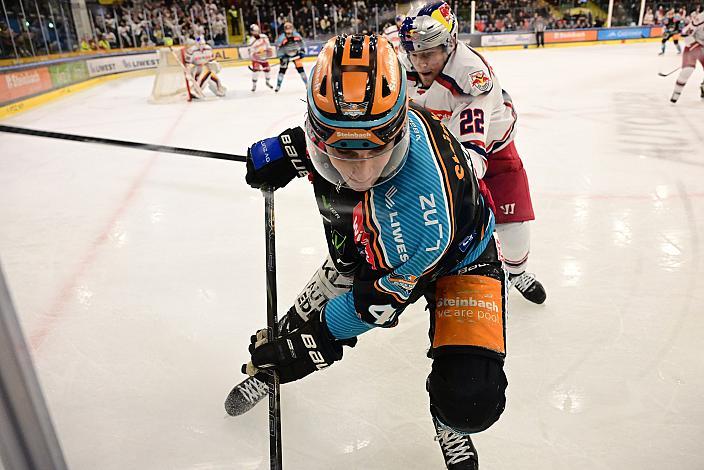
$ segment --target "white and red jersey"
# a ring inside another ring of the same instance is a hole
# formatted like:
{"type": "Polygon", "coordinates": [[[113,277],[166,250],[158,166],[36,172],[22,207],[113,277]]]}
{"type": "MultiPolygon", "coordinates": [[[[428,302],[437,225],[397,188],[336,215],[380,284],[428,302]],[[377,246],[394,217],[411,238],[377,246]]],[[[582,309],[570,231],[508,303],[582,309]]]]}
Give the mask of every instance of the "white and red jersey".
{"type": "Polygon", "coordinates": [[[264,34],[250,36],[248,43],[249,55],[252,61],[264,62],[271,58],[272,52],[270,42],[268,36],[264,34]]]}
{"type": "Polygon", "coordinates": [[[209,45],[205,44],[200,45],[196,44],[187,48],[185,54],[185,60],[187,64],[199,66],[206,64],[210,62],[214,61],[214,57],[212,49],[209,45]]]}
{"type": "Polygon", "coordinates": [[[399,31],[398,27],[394,24],[389,26],[383,30],[383,35],[391,44],[398,53],[400,45],[400,40],[399,31]]]}
{"type": "Polygon", "coordinates": [[[486,170],[486,157],[507,147],[513,140],[517,130],[517,117],[510,98],[502,89],[498,79],[488,62],[477,52],[462,42],[458,42],[446,65],[430,87],[424,88],[417,73],[413,69],[406,54],[400,54],[407,69],[409,97],[416,103],[430,111],[441,120],[455,137],[468,149],[478,176],[482,177],[486,170]],[[482,162],[484,167],[478,168],[482,162]]]}
{"type": "Polygon", "coordinates": [[[686,25],[682,31],[682,35],[684,38],[685,46],[691,46],[696,43],[704,47],[704,12],[701,13],[692,15],[690,22],[686,25]]]}

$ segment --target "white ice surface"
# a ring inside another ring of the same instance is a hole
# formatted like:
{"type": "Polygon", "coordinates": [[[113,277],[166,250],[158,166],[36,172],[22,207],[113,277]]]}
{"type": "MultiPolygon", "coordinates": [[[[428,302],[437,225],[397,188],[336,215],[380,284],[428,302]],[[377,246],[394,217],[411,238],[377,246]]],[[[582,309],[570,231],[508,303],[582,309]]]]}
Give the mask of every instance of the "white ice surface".
{"type": "MultiPolygon", "coordinates": [[[[696,70],[677,105],[668,102],[676,74],[662,79],[656,73],[679,66],[679,56],[657,57],[658,43],[486,53],[521,115],[517,146],[528,172],[536,211],[530,266],[547,288],[548,303],[536,307],[512,292],[508,322],[508,405],[499,423],[475,437],[483,470],[545,470],[654,469],[699,470],[704,469],[704,361],[701,343],[704,333],[704,104],[697,94],[703,71],[696,70]]],[[[226,418],[221,403],[232,385],[240,380],[249,335],[265,322],[263,204],[260,194],[245,185],[243,164],[4,134],[0,138],[0,254],[68,463],[73,470],[268,469],[267,407],[263,404],[240,418],[226,418]]],[[[443,461],[433,433],[424,386],[430,363],[425,357],[427,316],[420,303],[403,314],[398,328],[368,332],[340,364],[282,389],[284,463],[287,469],[440,469],[443,461]]],[[[251,94],[248,69],[241,67],[222,71],[229,97],[217,102],[148,105],[152,77],[116,80],[6,120],[3,124],[243,154],[250,143],[302,122],[304,88],[294,71],[290,71],[278,96],[261,85],[251,94]]],[[[277,194],[278,279],[281,314],[325,255],[325,244],[310,185],[301,179],[277,194]]]]}

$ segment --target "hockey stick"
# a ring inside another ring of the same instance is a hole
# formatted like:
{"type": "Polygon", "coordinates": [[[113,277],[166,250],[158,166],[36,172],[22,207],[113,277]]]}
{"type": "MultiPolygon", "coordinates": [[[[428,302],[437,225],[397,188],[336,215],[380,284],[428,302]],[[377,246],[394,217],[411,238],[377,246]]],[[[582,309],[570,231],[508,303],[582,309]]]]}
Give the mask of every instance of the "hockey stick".
{"type": "Polygon", "coordinates": [[[4,132],[25,135],[50,138],[80,142],[101,144],[131,148],[135,149],[162,152],[231,161],[246,162],[246,156],[228,154],[224,153],[175,147],[153,144],[126,141],[104,138],[38,130],[11,126],[0,125],[0,132],[4,132]]]}
{"type": "MultiPolygon", "coordinates": [[[[262,192],[265,199],[265,225],[266,247],[266,279],[267,301],[267,318],[268,338],[276,338],[278,334],[276,271],[275,236],[274,197],[274,190],[270,188],[263,188],[262,192]]],[[[280,403],[280,386],[278,373],[273,371],[268,382],[269,392],[269,421],[270,443],[270,470],[282,470],[282,462],[281,426],[280,403]]]]}
{"type": "MultiPolygon", "coordinates": [[[[253,72],[254,72],[263,71],[261,70],[255,70],[251,65],[247,65],[248,69],[253,72]]],[[[265,59],[261,60],[263,61],[266,61],[271,60],[278,59],[278,57],[270,57],[265,59]]],[[[276,67],[280,65],[280,61],[279,63],[270,64],[270,68],[276,67]]]]}
{"type": "Polygon", "coordinates": [[[677,67],[677,68],[667,73],[665,73],[659,72],[658,75],[662,77],[666,77],[680,70],[681,68],[682,67],[677,67]]]}
{"type": "MultiPolygon", "coordinates": [[[[187,67],[183,64],[181,60],[171,46],[168,47],[170,51],[184,72],[187,83],[187,85],[191,85],[195,90],[198,98],[202,98],[205,96],[200,86],[195,78],[191,74],[187,67]]],[[[189,88],[189,102],[191,99],[191,94],[189,88]]]]}

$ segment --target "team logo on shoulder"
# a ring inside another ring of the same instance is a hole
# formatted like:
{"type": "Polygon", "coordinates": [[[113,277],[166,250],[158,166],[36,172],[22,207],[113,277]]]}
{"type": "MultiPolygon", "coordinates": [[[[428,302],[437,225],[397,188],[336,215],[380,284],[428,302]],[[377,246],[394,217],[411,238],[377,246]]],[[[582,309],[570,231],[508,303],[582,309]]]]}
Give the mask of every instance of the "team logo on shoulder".
{"type": "Polygon", "coordinates": [[[414,275],[408,274],[399,274],[393,273],[388,276],[388,281],[393,285],[404,290],[409,295],[415,287],[418,281],[418,277],[414,275]]]}
{"type": "Polygon", "coordinates": [[[482,92],[485,92],[491,88],[492,84],[491,78],[482,70],[480,70],[470,74],[471,86],[482,92]]]}

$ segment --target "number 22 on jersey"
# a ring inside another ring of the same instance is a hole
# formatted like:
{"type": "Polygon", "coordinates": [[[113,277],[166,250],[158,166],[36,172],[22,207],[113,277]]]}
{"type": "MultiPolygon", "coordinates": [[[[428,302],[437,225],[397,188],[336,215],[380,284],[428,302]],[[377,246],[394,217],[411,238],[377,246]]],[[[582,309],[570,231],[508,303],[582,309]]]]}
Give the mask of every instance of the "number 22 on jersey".
{"type": "Polygon", "coordinates": [[[462,135],[478,133],[479,134],[484,134],[484,113],[483,109],[477,108],[467,108],[460,115],[460,134],[462,135]]]}

